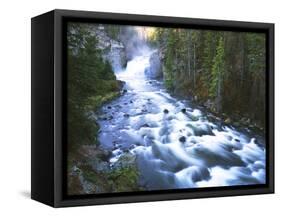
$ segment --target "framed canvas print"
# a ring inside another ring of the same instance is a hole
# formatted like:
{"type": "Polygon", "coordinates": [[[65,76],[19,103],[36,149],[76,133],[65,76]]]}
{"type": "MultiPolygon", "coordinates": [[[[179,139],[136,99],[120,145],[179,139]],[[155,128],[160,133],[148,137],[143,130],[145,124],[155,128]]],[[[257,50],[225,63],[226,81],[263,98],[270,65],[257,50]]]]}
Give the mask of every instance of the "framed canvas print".
{"type": "Polygon", "coordinates": [[[274,193],[274,24],[260,23],[121,14],[60,10],[55,10],[32,19],[32,198],[55,207],[178,199],[274,193]]]}

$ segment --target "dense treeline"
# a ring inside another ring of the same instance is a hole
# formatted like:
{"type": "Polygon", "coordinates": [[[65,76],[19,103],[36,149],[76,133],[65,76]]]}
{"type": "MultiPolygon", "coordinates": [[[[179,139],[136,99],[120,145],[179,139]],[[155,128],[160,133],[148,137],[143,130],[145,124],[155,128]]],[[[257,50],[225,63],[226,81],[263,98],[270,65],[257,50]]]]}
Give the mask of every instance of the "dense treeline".
{"type": "Polygon", "coordinates": [[[115,97],[119,94],[120,84],[116,79],[111,66],[109,62],[102,57],[102,52],[98,47],[98,42],[96,37],[93,33],[93,28],[89,25],[75,23],[77,24],[69,24],[67,33],[68,45],[67,69],[68,71],[68,84],[67,88],[68,94],[68,143],[71,148],[75,147],[78,145],[92,144],[96,142],[98,127],[97,123],[95,121],[94,113],[101,104],[115,97]]]}
{"type": "Polygon", "coordinates": [[[265,115],[265,35],[261,33],[252,33],[197,30],[173,29],[156,28],[155,33],[151,39],[153,45],[159,49],[160,55],[162,57],[164,82],[167,88],[174,93],[180,95],[187,97],[191,97],[199,103],[204,104],[214,112],[221,113],[225,113],[229,116],[238,118],[245,117],[261,127],[264,127],[265,115]]]}

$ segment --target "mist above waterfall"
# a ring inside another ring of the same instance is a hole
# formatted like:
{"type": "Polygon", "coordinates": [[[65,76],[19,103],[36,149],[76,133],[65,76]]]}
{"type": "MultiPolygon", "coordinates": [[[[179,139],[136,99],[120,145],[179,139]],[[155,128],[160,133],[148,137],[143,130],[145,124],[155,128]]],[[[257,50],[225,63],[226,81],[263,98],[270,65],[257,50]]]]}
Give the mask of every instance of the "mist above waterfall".
{"type": "Polygon", "coordinates": [[[129,60],[133,59],[134,57],[144,55],[151,50],[147,43],[148,38],[147,37],[147,33],[151,27],[139,27],[131,26],[127,26],[123,28],[122,29],[120,36],[120,41],[124,44],[127,58],[129,60]]]}

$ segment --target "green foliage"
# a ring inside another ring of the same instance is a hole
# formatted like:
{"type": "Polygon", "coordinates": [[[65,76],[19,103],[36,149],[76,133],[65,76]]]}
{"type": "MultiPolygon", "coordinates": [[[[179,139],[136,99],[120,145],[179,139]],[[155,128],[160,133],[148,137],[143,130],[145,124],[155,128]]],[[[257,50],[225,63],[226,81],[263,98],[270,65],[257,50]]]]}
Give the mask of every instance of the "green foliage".
{"type": "Polygon", "coordinates": [[[222,36],[219,40],[219,43],[216,50],[216,55],[215,55],[212,67],[211,76],[210,89],[209,93],[211,97],[217,97],[220,93],[221,85],[223,77],[224,71],[225,70],[224,67],[225,62],[224,57],[224,42],[222,36]]]}
{"type": "Polygon", "coordinates": [[[247,37],[248,49],[248,56],[247,56],[249,60],[249,69],[250,73],[253,73],[257,76],[259,76],[260,72],[264,72],[265,70],[265,37],[263,34],[259,34],[249,33],[245,36],[247,37]]]}
{"type": "Polygon", "coordinates": [[[214,33],[210,31],[209,31],[204,34],[205,37],[203,42],[204,46],[204,48],[202,56],[202,74],[203,72],[202,78],[204,87],[205,87],[208,91],[210,87],[209,87],[211,76],[213,61],[214,55],[213,48],[214,46],[213,41],[213,37],[214,33]]]}
{"type": "Polygon", "coordinates": [[[115,98],[120,95],[119,92],[109,92],[108,94],[104,95],[98,95],[90,97],[89,98],[87,108],[88,110],[92,110],[94,111],[101,107],[103,104],[115,98]]]}
{"type": "Polygon", "coordinates": [[[138,169],[136,165],[135,156],[128,154],[123,154],[119,159],[116,164],[118,165],[107,170],[99,171],[94,170],[92,166],[91,159],[83,157],[84,162],[79,168],[84,179],[91,183],[95,189],[92,190],[95,192],[99,191],[102,192],[128,192],[132,191],[141,190],[138,183],[139,175],[138,169]]]}
{"type": "Polygon", "coordinates": [[[98,125],[90,118],[90,114],[101,106],[105,102],[117,96],[119,92],[119,84],[108,61],[104,61],[102,57],[101,50],[98,49],[96,37],[91,34],[90,29],[87,24],[72,23],[68,27],[67,37],[68,41],[68,59],[67,63],[68,75],[68,84],[67,88],[68,92],[68,141],[71,148],[81,145],[93,144],[97,143],[97,139],[98,125]]]}
{"type": "MultiPolygon", "coordinates": [[[[86,165],[88,166],[82,166],[81,168],[83,176],[87,181],[93,184],[95,185],[93,186],[99,186],[100,189],[107,190],[105,189],[109,190],[110,188],[107,183],[106,180],[106,178],[102,175],[104,174],[100,174],[93,170],[90,165],[86,165]]],[[[94,190],[96,190],[95,188],[94,190]]]]}
{"type": "Polygon", "coordinates": [[[138,183],[139,173],[136,164],[136,160],[135,156],[129,153],[126,153],[121,156],[115,164],[115,165],[107,174],[107,179],[112,186],[113,191],[116,192],[121,192],[139,190],[138,183]]]}
{"type": "MultiPolygon", "coordinates": [[[[166,88],[172,91],[173,91],[174,87],[173,80],[174,82],[174,72],[173,70],[175,62],[175,57],[176,39],[176,35],[173,29],[169,29],[168,31],[167,44],[167,49],[165,55],[165,60],[164,65],[165,69],[164,74],[164,82],[166,86],[166,88]]],[[[160,34],[164,34],[162,33],[160,32],[160,34]]]]}
{"type": "Polygon", "coordinates": [[[119,38],[121,31],[121,27],[116,25],[104,25],[105,31],[109,37],[113,39],[118,41],[119,39],[119,38]]]}
{"type": "Polygon", "coordinates": [[[108,178],[109,182],[113,186],[114,192],[124,192],[129,191],[138,190],[138,178],[139,176],[137,168],[134,166],[129,166],[131,167],[127,167],[116,169],[115,169],[111,172],[108,174],[108,178]]]}

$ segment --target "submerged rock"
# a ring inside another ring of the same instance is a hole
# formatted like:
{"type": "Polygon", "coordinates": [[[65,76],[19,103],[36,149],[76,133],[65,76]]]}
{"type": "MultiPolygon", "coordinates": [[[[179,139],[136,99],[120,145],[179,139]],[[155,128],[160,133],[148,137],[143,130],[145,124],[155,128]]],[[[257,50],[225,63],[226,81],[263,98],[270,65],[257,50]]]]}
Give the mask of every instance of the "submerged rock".
{"type": "Polygon", "coordinates": [[[126,113],[127,114],[122,115],[126,118],[129,118],[130,115],[126,113]]]}
{"type": "Polygon", "coordinates": [[[236,142],[240,142],[240,140],[236,138],[234,139],[236,142]]]}
{"type": "Polygon", "coordinates": [[[179,139],[179,140],[181,143],[185,143],[186,141],[186,137],[185,136],[181,136],[179,139]]]}
{"type": "Polygon", "coordinates": [[[181,110],[182,113],[186,113],[186,109],[184,108],[182,109],[181,110]]]}
{"type": "Polygon", "coordinates": [[[149,124],[146,123],[142,125],[141,128],[144,127],[150,127],[149,124]]]}
{"type": "Polygon", "coordinates": [[[214,134],[212,130],[212,127],[208,125],[204,126],[199,126],[193,125],[189,123],[185,125],[187,126],[187,127],[191,129],[192,129],[193,132],[195,136],[211,135],[215,135],[214,134]]]}

